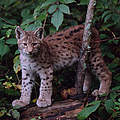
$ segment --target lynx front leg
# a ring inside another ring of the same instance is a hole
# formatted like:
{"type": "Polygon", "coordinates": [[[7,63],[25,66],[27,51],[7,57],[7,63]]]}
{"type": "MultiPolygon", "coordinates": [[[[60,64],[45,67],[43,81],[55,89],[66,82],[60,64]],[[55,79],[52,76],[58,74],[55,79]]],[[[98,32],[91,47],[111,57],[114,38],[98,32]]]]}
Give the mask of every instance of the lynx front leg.
{"type": "Polygon", "coordinates": [[[30,73],[23,69],[22,72],[22,86],[21,95],[20,99],[14,100],[12,103],[13,107],[14,106],[18,105],[22,107],[28,105],[30,102],[31,95],[32,89],[34,83],[33,82],[35,78],[33,77],[35,77],[34,74],[30,73]]]}
{"type": "Polygon", "coordinates": [[[37,106],[40,107],[44,107],[52,105],[51,104],[52,89],[52,85],[53,73],[53,69],[50,67],[46,69],[41,69],[43,70],[39,71],[39,73],[41,80],[40,93],[39,97],[37,101],[37,106]]]}

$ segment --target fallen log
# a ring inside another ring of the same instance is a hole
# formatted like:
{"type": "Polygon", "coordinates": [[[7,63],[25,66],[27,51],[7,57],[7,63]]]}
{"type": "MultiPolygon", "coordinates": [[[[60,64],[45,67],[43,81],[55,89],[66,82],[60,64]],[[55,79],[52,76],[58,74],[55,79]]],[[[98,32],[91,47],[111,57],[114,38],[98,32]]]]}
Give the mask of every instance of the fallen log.
{"type": "Polygon", "coordinates": [[[82,110],[83,106],[79,100],[75,100],[69,99],[68,100],[53,102],[55,103],[51,104],[53,105],[45,108],[40,108],[36,106],[31,107],[25,110],[22,110],[21,113],[21,120],[32,120],[30,119],[35,118],[35,120],[41,120],[39,119],[46,120],[77,120],[77,114],[82,110]]]}

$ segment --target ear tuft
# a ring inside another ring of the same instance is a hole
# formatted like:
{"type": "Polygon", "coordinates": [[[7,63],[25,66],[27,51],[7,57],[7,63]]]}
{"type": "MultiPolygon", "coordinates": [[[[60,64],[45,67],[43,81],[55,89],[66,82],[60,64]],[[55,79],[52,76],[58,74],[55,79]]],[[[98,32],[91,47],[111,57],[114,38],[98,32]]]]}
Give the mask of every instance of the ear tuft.
{"type": "Polygon", "coordinates": [[[17,26],[15,30],[17,40],[18,39],[22,39],[25,33],[23,29],[19,26],[17,26]]]}
{"type": "Polygon", "coordinates": [[[42,39],[44,35],[43,28],[41,27],[37,29],[37,31],[36,29],[34,33],[37,38],[42,39]]]}

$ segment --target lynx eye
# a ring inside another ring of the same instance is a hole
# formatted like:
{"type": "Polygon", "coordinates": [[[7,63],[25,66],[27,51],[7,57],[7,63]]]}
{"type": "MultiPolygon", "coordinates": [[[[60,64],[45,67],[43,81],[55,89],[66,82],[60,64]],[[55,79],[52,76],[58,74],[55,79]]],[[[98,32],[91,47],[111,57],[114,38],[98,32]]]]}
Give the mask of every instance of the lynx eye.
{"type": "Polygon", "coordinates": [[[36,46],[38,44],[36,43],[32,43],[33,46],[36,46]]]}
{"type": "Polygon", "coordinates": [[[24,46],[27,46],[27,43],[23,43],[24,46]]]}

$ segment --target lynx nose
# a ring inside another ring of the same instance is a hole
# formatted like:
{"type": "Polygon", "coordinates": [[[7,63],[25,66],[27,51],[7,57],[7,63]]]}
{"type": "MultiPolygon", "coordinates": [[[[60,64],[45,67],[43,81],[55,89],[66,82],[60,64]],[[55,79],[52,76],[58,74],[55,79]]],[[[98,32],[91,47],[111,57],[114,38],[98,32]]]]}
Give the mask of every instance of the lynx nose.
{"type": "Polygon", "coordinates": [[[28,48],[28,52],[31,53],[32,53],[33,49],[33,48],[29,46],[28,48]]]}

